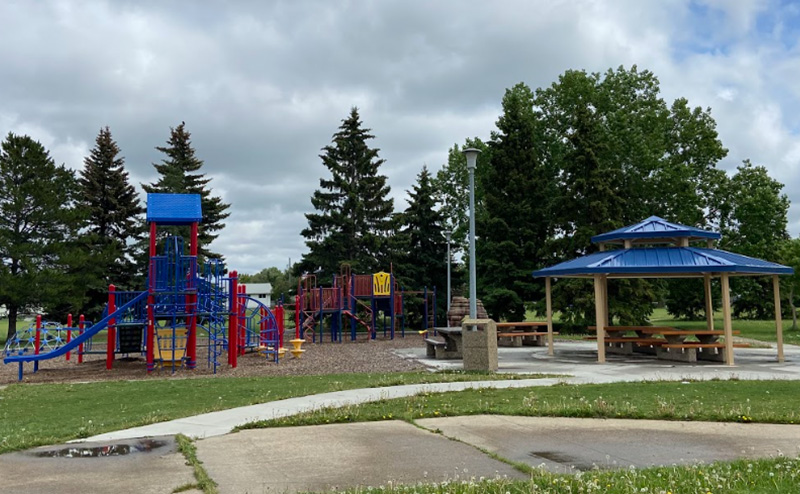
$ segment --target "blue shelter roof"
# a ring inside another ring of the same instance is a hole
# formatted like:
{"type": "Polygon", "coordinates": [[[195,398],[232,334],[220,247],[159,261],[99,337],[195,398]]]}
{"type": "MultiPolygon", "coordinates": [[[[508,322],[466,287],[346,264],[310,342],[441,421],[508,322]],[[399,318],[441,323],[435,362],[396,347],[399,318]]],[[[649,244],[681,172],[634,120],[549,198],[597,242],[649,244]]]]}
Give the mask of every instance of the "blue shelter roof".
{"type": "Polygon", "coordinates": [[[189,224],[202,221],[201,197],[199,194],[178,194],[156,193],[149,193],[147,196],[147,223],[154,222],[158,224],[169,225],[180,225],[189,224]]]}
{"type": "Polygon", "coordinates": [[[640,222],[609,232],[597,235],[591,238],[593,243],[604,243],[628,240],[640,240],[651,241],[659,239],[690,238],[688,239],[711,239],[715,240],[722,237],[719,233],[705,230],[698,228],[669,222],[657,216],[652,216],[640,222]]]}
{"type": "Polygon", "coordinates": [[[686,247],[658,247],[654,248],[633,248],[599,252],[568,261],[533,272],[533,277],[590,277],[596,274],[604,274],[613,277],[637,277],[667,275],[697,276],[714,273],[728,273],[734,275],[751,275],[792,274],[794,269],[786,266],[717,249],[686,247]]]}

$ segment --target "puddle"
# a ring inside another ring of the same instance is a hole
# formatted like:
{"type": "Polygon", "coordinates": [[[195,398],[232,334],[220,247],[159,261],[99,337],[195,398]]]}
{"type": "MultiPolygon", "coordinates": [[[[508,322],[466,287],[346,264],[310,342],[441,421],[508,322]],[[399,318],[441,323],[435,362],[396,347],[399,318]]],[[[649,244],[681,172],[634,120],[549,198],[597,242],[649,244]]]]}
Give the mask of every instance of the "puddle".
{"type": "Polygon", "coordinates": [[[70,458],[103,457],[123,456],[133,453],[147,453],[166,445],[166,441],[162,441],[149,439],[141,439],[132,444],[119,444],[91,447],[70,447],[58,449],[34,452],[30,454],[37,457],[70,458]]]}

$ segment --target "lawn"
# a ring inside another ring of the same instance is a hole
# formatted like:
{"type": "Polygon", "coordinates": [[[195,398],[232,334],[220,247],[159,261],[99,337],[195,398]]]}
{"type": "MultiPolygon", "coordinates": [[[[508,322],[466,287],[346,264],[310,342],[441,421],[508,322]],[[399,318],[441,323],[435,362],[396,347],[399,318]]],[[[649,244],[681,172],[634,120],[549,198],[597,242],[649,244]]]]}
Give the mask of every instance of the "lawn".
{"type": "Polygon", "coordinates": [[[418,383],[475,380],[528,378],[533,376],[517,376],[456,372],[442,373],[412,372],[381,374],[350,374],[315,376],[174,379],[133,381],[114,381],[78,384],[47,384],[37,385],[13,384],[0,390],[0,453],[47,444],[53,444],[110,431],[143,425],[219,410],[294,397],[347,389],[389,386],[418,383]]]}
{"type": "Polygon", "coordinates": [[[318,410],[313,412],[269,421],[255,422],[243,428],[252,428],[398,419],[410,421],[420,418],[485,414],[501,414],[506,415],[683,420],[778,423],[800,423],[800,410],[797,406],[797,397],[800,393],[800,381],[728,381],[618,383],[595,385],[563,385],[533,388],[468,390],[459,392],[422,394],[409,398],[387,400],[348,407],[318,410]]]}

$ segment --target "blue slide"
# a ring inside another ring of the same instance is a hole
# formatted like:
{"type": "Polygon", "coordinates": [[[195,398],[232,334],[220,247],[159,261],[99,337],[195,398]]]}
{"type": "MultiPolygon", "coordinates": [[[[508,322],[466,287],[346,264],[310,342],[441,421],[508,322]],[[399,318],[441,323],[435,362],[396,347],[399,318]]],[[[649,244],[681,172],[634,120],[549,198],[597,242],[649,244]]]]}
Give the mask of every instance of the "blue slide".
{"type": "Polygon", "coordinates": [[[90,339],[108,326],[109,321],[120,318],[124,315],[126,311],[147,297],[148,292],[144,291],[128,302],[120,307],[114,312],[108,315],[97,323],[85,330],[83,334],[72,340],[68,343],[53,350],[45,353],[35,354],[11,355],[4,358],[4,364],[15,363],[19,363],[19,379],[22,380],[22,365],[26,362],[37,362],[59,357],[73,350],[90,339]]]}

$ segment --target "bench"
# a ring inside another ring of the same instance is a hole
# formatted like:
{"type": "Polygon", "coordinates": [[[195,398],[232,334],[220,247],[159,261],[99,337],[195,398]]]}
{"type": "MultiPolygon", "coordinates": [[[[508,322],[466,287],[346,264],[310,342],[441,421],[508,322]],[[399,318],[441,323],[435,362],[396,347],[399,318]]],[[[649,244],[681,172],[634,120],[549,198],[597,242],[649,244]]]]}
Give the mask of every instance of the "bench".
{"type": "MultiPolygon", "coordinates": [[[[547,346],[546,336],[549,334],[545,331],[521,332],[513,332],[506,331],[497,334],[498,338],[498,346],[503,346],[520,347],[524,345],[537,346],[547,346]]],[[[551,333],[554,335],[560,334],[558,332],[551,333]]]]}
{"type": "MultiPolygon", "coordinates": [[[[659,348],[657,352],[658,358],[679,361],[694,363],[700,360],[708,360],[720,362],[726,361],[725,355],[726,343],[718,342],[692,342],[666,343],[659,348]]],[[[744,343],[735,343],[731,346],[735,348],[746,348],[751,345],[744,343]]]]}
{"type": "Polygon", "coordinates": [[[442,339],[440,340],[429,337],[424,339],[426,346],[426,356],[438,359],[459,359],[463,358],[463,351],[461,347],[462,338],[460,328],[456,329],[452,328],[434,328],[442,339]]]}

